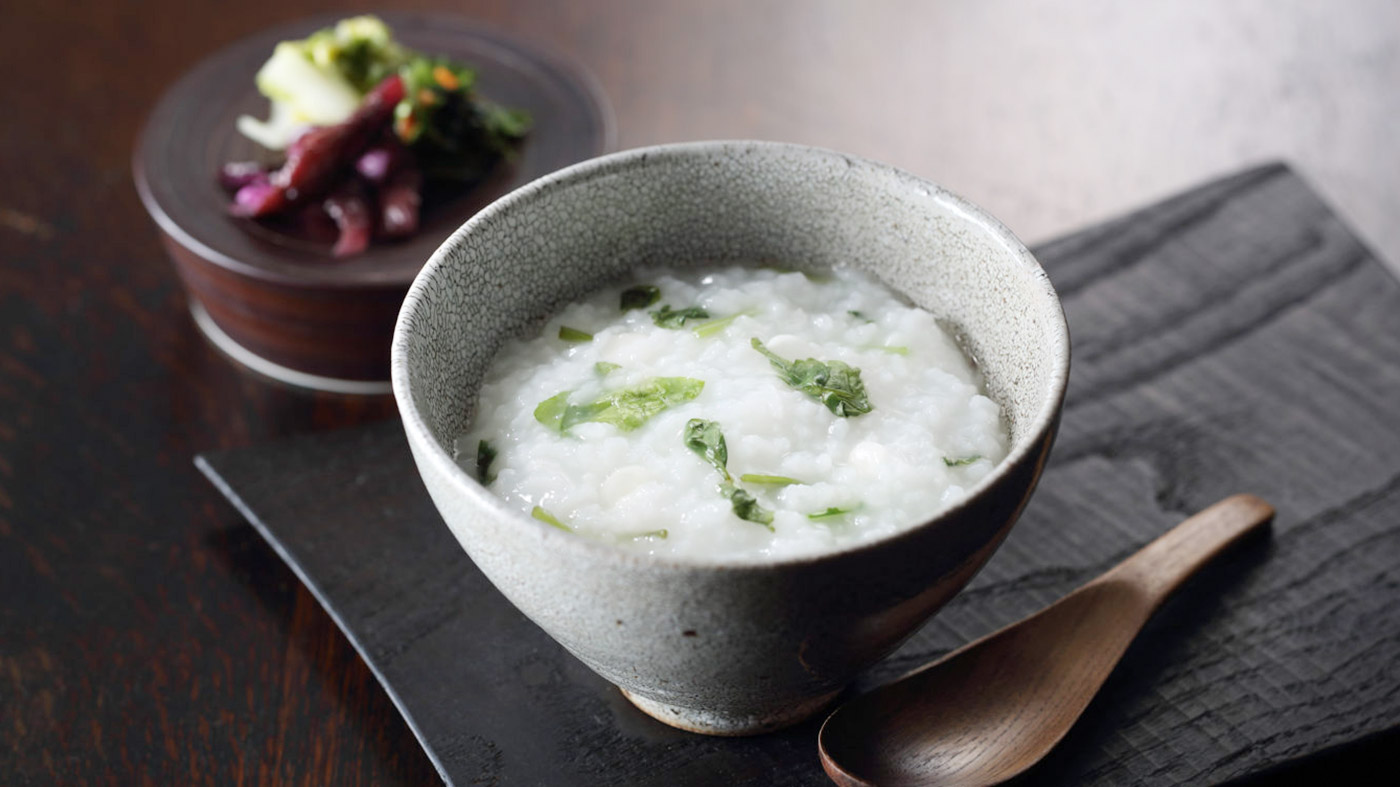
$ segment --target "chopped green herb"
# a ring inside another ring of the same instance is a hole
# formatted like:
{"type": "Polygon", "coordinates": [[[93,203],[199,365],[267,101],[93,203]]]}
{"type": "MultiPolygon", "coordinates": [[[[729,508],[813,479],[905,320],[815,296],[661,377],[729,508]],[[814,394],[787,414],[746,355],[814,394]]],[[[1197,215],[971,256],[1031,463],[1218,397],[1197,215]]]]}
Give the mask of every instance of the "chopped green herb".
{"type": "Polygon", "coordinates": [[[870,347],[870,349],[883,352],[905,356],[909,355],[910,349],[905,346],[882,345],[879,345],[870,347]]]}
{"type": "Polygon", "coordinates": [[[748,312],[739,312],[732,315],[708,321],[695,326],[692,330],[699,338],[707,338],[722,332],[737,319],[742,316],[747,316],[748,312]]]}
{"type": "Polygon", "coordinates": [[[620,364],[603,361],[599,361],[594,364],[594,370],[597,375],[601,376],[605,376],[612,371],[621,368],[620,364]]]}
{"type": "Polygon", "coordinates": [[[720,427],[716,422],[700,419],[691,419],[687,424],[684,435],[685,445],[718,470],[725,480],[719,485],[720,494],[730,501],[734,512],[741,519],[762,524],[772,530],[773,513],[763,508],[750,493],[736,485],[727,468],[727,446],[720,427]]]}
{"type": "Polygon", "coordinates": [[[592,334],[567,326],[561,325],[558,334],[559,339],[570,342],[589,342],[594,338],[592,334]]]}
{"type": "Polygon", "coordinates": [[[741,474],[740,480],[747,483],[775,486],[798,485],[803,485],[805,482],[789,477],[776,475],[754,474],[741,474]]]}
{"type": "Polygon", "coordinates": [[[969,465],[982,459],[983,457],[979,455],[971,455],[966,457],[956,458],[943,457],[944,464],[949,467],[957,467],[969,465]]]}
{"type": "Polygon", "coordinates": [[[856,310],[848,310],[849,315],[868,324],[875,321],[860,311],[856,310]]]}
{"type": "Polygon", "coordinates": [[[566,532],[575,532],[570,528],[564,524],[552,514],[540,506],[535,506],[531,512],[531,516],[536,519],[566,532]]]}
{"type": "Polygon", "coordinates": [[[860,377],[860,370],[839,361],[822,362],[815,359],[788,361],[768,350],[758,338],[752,338],[751,343],[754,348],[765,356],[784,382],[791,387],[817,399],[836,415],[843,417],[853,417],[870,412],[872,408],[860,377]]]}
{"type": "Polygon", "coordinates": [[[720,427],[716,422],[699,419],[691,419],[687,424],[684,435],[685,445],[703,458],[723,475],[727,481],[733,481],[727,469],[727,446],[720,427]]]}
{"type": "Polygon", "coordinates": [[[630,310],[649,307],[658,301],[661,296],[659,288],[653,285],[639,285],[627,289],[622,292],[620,298],[620,310],[625,312],[630,310]]]}
{"type": "Polygon", "coordinates": [[[704,387],[704,381],[683,377],[658,377],[609,393],[591,403],[576,405],[568,404],[569,391],[564,391],[540,403],[534,411],[535,420],[562,433],[579,423],[594,422],[611,424],[623,431],[631,431],[641,426],[653,416],[671,407],[695,399],[704,387]]]}
{"type": "Polygon", "coordinates": [[[494,475],[490,474],[490,467],[498,455],[498,450],[486,440],[479,440],[476,462],[477,478],[483,485],[488,485],[495,480],[494,475]]]}
{"type": "Polygon", "coordinates": [[[624,540],[637,541],[645,539],[658,539],[663,540],[668,538],[668,530],[664,529],[655,530],[622,536],[624,540]]]}
{"type": "Polygon", "coordinates": [[[651,311],[650,313],[655,324],[661,327],[674,330],[682,328],[688,320],[708,319],[710,315],[706,310],[700,307],[689,307],[677,310],[672,308],[669,304],[663,304],[659,309],[651,311]]]}
{"type": "Polygon", "coordinates": [[[731,482],[726,481],[720,485],[720,491],[723,496],[730,500],[735,514],[741,519],[764,525],[771,531],[775,530],[772,525],[774,517],[773,512],[763,508],[751,494],[731,482]]]}
{"type": "Polygon", "coordinates": [[[537,421],[558,431],[563,432],[568,428],[564,424],[564,420],[569,408],[567,400],[570,392],[564,391],[541,402],[534,411],[534,416],[537,421]]]}
{"type": "Polygon", "coordinates": [[[840,517],[852,513],[860,508],[860,504],[848,508],[828,507],[825,511],[808,514],[808,518],[814,520],[820,520],[840,517]]]}

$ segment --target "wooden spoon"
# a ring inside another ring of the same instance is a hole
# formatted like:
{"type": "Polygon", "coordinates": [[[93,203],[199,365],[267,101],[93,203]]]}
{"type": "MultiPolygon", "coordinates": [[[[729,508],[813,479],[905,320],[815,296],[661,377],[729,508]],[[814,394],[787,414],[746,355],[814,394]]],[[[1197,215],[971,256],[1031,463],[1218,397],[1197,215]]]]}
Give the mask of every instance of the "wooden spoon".
{"type": "Polygon", "coordinates": [[[1252,495],[1235,495],[1194,515],[1107,572],[1042,611],[972,643],[896,681],[857,698],[836,710],[825,722],[819,734],[820,757],[827,774],[839,785],[975,785],[1000,783],[1023,772],[1051,750],[1077,720],[1147,619],[1186,578],[1243,537],[1267,526],[1274,513],[1271,505],[1252,495]]]}

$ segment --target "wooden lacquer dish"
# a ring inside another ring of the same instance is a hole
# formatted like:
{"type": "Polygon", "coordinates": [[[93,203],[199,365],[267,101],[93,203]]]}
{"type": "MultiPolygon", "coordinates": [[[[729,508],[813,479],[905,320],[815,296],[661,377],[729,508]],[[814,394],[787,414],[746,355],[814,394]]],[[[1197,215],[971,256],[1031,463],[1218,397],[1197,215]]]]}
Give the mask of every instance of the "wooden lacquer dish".
{"type": "Polygon", "coordinates": [[[575,66],[451,15],[394,13],[380,15],[403,44],[425,53],[446,55],[477,69],[479,92],[497,103],[527,109],[535,125],[513,161],[503,162],[482,181],[457,188],[427,188],[419,233],[405,242],[376,243],[362,255],[339,260],[331,255],[331,240],[228,214],[229,195],[216,180],[224,162],[250,160],[276,161],[280,158],[237,133],[234,122],[241,113],[266,118],[269,102],[255,90],[254,75],[279,41],[300,38],[334,23],[342,15],[326,15],[270,29],[222,49],[183,76],[160,100],[139,138],[133,160],[135,182],[143,203],[156,223],[189,297],[196,324],[229,356],[259,372],[296,385],[348,393],[388,392],[390,338],[402,299],[418,270],[445,238],[482,207],[513,188],[559,168],[605,152],[612,144],[612,115],[592,78],[575,66]]]}

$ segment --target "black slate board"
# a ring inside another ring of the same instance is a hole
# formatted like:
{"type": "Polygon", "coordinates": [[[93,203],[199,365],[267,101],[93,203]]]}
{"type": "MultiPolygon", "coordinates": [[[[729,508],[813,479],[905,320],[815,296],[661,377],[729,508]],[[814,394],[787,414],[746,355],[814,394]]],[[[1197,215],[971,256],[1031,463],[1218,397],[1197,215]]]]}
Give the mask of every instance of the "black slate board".
{"type": "MultiPolygon", "coordinates": [[[[1193,512],[1230,493],[1251,490],[1278,508],[1273,537],[1238,550],[1191,583],[1156,616],[1069,737],[1024,783],[1167,784],[1221,782],[1400,725],[1400,286],[1295,173],[1273,164],[1236,175],[1036,250],[1066,303],[1075,356],[1062,431],[1039,491],[1004,546],[963,594],[856,688],[869,687],[1050,603],[1193,512]]],[[[816,721],[758,739],[716,739],[674,731],[646,718],[511,607],[474,568],[442,525],[414,470],[398,423],[198,457],[199,466],[306,582],[375,671],[449,784],[826,784],[815,754],[816,721]]]]}

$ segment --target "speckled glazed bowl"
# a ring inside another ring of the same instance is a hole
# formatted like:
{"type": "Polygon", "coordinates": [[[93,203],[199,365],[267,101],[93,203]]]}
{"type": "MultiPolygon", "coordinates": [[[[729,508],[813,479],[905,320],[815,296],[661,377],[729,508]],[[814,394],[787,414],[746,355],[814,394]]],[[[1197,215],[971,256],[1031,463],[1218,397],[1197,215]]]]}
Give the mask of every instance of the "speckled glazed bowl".
{"type": "Polygon", "coordinates": [[[753,734],[797,722],[822,708],[855,674],[895,648],[966,584],[1003,540],[1030,496],[1053,440],[1067,380],[1070,340],[1058,299],[1041,268],[1017,239],[977,207],[931,183],[884,166],[816,148],[761,142],[704,142],[625,151],[572,166],[513,191],[472,218],[437,251],[413,283],[401,312],[390,355],[393,386],[415,460],[441,515],[475,563],[514,604],[582,661],[619,687],[644,711],[673,726],[714,734],[753,734]],[[813,557],[779,561],[652,558],[560,531],[509,507],[454,461],[455,443],[473,418],[479,384],[505,339],[532,333],[555,310],[640,266],[726,263],[739,261],[811,270],[844,264],[863,268],[951,325],[984,372],[988,392],[1004,408],[1013,440],[1009,456],[960,503],[891,538],[813,557]]]}

